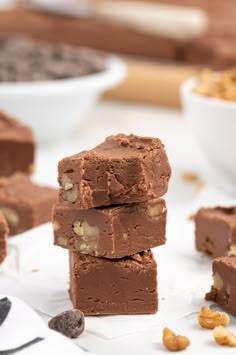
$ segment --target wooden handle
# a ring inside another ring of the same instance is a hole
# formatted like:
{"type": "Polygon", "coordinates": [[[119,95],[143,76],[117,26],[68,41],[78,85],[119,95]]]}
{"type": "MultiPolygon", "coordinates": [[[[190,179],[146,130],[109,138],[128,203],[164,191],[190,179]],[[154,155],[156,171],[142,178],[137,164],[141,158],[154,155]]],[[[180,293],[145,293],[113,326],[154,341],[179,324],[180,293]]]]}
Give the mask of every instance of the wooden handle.
{"type": "Polygon", "coordinates": [[[162,64],[153,62],[143,61],[127,60],[127,77],[126,81],[116,88],[107,92],[104,96],[110,98],[136,102],[154,104],[172,107],[180,107],[180,98],[179,89],[182,82],[194,75],[198,72],[198,68],[194,67],[190,67],[174,64],[162,64]]]}

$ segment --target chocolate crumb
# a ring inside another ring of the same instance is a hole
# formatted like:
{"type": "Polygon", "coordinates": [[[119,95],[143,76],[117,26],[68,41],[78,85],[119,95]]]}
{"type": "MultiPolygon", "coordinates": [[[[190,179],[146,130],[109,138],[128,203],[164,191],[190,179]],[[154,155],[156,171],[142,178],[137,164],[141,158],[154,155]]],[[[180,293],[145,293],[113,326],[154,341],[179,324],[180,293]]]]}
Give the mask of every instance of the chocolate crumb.
{"type": "Polygon", "coordinates": [[[51,319],[48,324],[50,328],[61,333],[66,336],[70,338],[76,338],[80,336],[83,332],[84,330],[84,314],[80,311],[76,309],[66,311],[59,314],[51,319]]]}
{"type": "Polygon", "coordinates": [[[7,317],[11,309],[12,304],[10,300],[6,297],[1,299],[0,300],[0,324],[1,326],[7,317]]]}

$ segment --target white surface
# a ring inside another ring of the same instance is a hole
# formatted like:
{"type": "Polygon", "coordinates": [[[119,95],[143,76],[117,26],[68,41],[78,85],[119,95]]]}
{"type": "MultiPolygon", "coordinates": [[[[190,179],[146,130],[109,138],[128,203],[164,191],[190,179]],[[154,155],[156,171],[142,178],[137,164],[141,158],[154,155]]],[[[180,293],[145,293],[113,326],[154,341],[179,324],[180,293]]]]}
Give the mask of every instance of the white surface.
{"type": "MultiPolygon", "coordinates": [[[[77,130],[69,142],[39,151],[35,181],[56,185],[56,171],[57,161],[65,156],[93,146],[99,142],[108,134],[122,132],[156,136],[160,137],[166,145],[173,170],[173,174],[167,199],[169,209],[167,235],[167,245],[155,249],[158,264],[159,280],[159,311],[156,315],[142,316],[86,317],[86,330],[76,342],[80,346],[99,355],[142,354],[152,355],[166,353],[161,344],[162,328],[167,325],[178,333],[189,336],[192,343],[187,353],[197,354],[201,351],[205,354],[223,353],[224,349],[214,344],[211,331],[204,331],[197,326],[196,315],[202,305],[206,304],[204,294],[209,290],[211,283],[211,261],[196,251],[194,247],[193,225],[188,220],[189,215],[201,205],[228,204],[236,203],[234,200],[210,186],[200,193],[195,184],[191,184],[181,179],[180,174],[185,171],[193,171],[199,174],[200,179],[205,180],[206,165],[198,151],[188,127],[178,112],[150,107],[109,103],[100,103],[77,130]]],[[[67,292],[68,286],[68,260],[67,251],[52,245],[52,226],[46,224],[9,240],[9,257],[3,265],[0,275],[0,292],[18,296],[39,311],[45,320],[51,315],[71,307],[67,292]]],[[[231,316],[231,329],[236,331],[235,320],[231,316]]],[[[236,349],[226,349],[231,354],[236,349]]]]}
{"type": "Polygon", "coordinates": [[[8,297],[11,303],[11,308],[6,318],[0,328],[0,353],[4,351],[15,349],[37,338],[41,338],[44,339],[20,351],[20,354],[24,355],[28,355],[32,354],[36,355],[47,354],[65,355],[65,351],[71,355],[81,355],[85,354],[85,351],[77,347],[67,338],[47,327],[40,316],[39,316],[22,301],[14,297],[10,297],[4,294],[0,294],[0,299],[8,297]]]}
{"type": "Polygon", "coordinates": [[[66,79],[51,81],[20,83],[0,83],[0,95],[1,109],[14,116],[32,127],[39,143],[59,142],[67,136],[84,118],[86,114],[92,107],[105,90],[111,88],[121,82],[125,76],[125,66],[118,58],[111,56],[107,61],[107,69],[102,72],[78,78],[66,79]]]}
{"type": "Polygon", "coordinates": [[[190,79],[185,82],[182,87],[182,98],[185,115],[189,122],[195,134],[201,148],[209,162],[212,168],[212,174],[214,174],[215,183],[222,185],[226,189],[233,192],[236,196],[236,186],[235,182],[236,176],[236,165],[232,163],[236,158],[236,141],[235,137],[236,127],[236,103],[213,98],[210,98],[193,93],[193,89],[196,84],[195,79],[190,79]]]}

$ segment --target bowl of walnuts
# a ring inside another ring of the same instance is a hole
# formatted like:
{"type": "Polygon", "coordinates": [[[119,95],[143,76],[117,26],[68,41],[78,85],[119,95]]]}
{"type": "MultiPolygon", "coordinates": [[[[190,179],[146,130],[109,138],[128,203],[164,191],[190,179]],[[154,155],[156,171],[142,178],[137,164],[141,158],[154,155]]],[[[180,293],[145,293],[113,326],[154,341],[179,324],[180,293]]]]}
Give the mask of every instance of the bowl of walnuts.
{"type": "Polygon", "coordinates": [[[184,82],[181,88],[181,95],[184,114],[193,131],[200,148],[208,161],[210,167],[214,174],[214,183],[219,184],[231,192],[236,193],[236,166],[235,162],[236,154],[236,139],[235,135],[236,131],[236,69],[230,69],[223,72],[214,72],[210,70],[205,70],[197,77],[188,80],[184,82]]]}

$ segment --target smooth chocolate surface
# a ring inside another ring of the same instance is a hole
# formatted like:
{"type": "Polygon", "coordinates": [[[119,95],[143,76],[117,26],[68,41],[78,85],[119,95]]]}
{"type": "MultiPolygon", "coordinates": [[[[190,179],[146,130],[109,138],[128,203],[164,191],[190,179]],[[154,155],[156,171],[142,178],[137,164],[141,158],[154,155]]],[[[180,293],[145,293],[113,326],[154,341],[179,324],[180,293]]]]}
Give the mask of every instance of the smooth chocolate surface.
{"type": "Polygon", "coordinates": [[[78,208],[77,206],[60,203],[55,206],[53,214],[54,230],[54,244],[85,254],[109,258],[120,258],[140,252],[144,250],[164,244],[166,240],[165,236],[166,228],[166,217],[167,213],[165,201],[162,199],[147,200],[147,202],[86,210],[78,208]]]}
{"type": "Polygon", "coordinates": [[[195,236],[196,248],[201,251],[209,255],[213,258],[226,255],[230,252],[236,252],[236,208],[234,207],[224,208],[226,207],[216,207],[214,208],[201,208],[195,216],[195,236]]]}
{"type": "Polygon", "coordinates": [[[109,137],[101,144],[89,151],[84,151],[78,154],[65,158],[59,162],[58,170],[59,174],[58,180],[61,187],[60,192],[60,201],[66,201],[71,203],[75,203],[82,208],[87,209],[95,207],[145,201],[162,196],[167,192],[171,171],[166,152],[162,143],[158,138],[141,137],[132,135],[117,134],[119,135],[109,137]]]}
{"type": "Polygon", "coordinates": [[[2,112],[0,112],[0,176],[9,176],[18,171],[30,174],[33,172],[34,161],[35,143],[32,131],[28,126],[22,124],[15,119],[9,116],[2,112]]]}
{"type": "Polygon", "coordinates": [[[213,275],[214,283],[211,288],[210,292],[206,294],[206,300],[215,302],[225,310],[230,313],[234,316],[236,316],[236,282],[235,284],[236,276],[236,256],[227,256],[223,257],[220,257],[213,260],[213,275]]]}
{"type": "Polygon", "coordinates": [[[10,231],[10,235],[14,235],[44,223],[51,221],[52,206],[57,202],[57,190],[52,188],[45,187],[32,183],[27,175],[21,173],[17,173],[9,178],[0,178],[0,210],[6,218],[10,231]]]}
{"type": "Polygon", "coordinates": [[[9,232],[9,230],[5,219],[3,215],[0,210],[0,263],[2,263],[5,258],[7,254],[7,250],[6,239],[7,235],[9,232]]]}
{"type": "Polygon", "coordinates": [[[153,313],[157,312],[158,307],[157,286],[157,266],[151,251],[146,251],[130,257],[114,260],[84,255],[77,252],[69,252],[70,256],[70,295],[74,308],[78,308],[86,315],[145,314],[153,313]]]}

